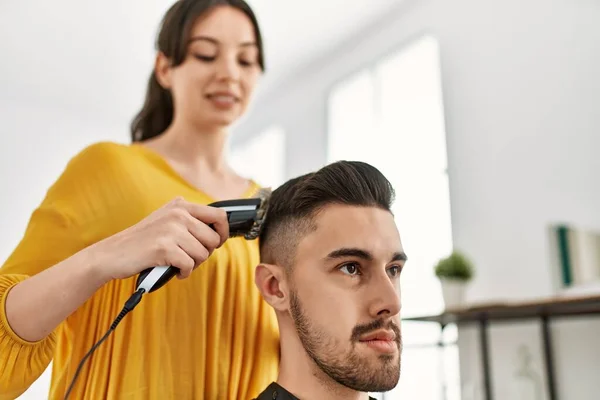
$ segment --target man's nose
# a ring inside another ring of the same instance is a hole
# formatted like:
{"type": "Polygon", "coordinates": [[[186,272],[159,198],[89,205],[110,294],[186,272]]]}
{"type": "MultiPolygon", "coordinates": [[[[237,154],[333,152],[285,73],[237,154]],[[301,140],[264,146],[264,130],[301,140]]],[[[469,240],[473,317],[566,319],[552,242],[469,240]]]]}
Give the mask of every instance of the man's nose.
{"type": "Polygon", "coordinates": [[[375,318],[390,317],[399,314],[401,309],[400,288],[398,282],[390,279],[386,273],[373,278],[370,289],[370,295],[371,301],[369,307],[369,311],[372,317],[375,318]]]}

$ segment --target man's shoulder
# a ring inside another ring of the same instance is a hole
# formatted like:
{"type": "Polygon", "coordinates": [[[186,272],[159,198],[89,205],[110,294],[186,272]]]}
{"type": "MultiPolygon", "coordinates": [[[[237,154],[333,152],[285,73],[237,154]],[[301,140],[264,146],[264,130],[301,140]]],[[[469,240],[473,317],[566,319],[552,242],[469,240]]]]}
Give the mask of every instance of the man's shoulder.
{"type": "Polygon", "coordinates": [[[281,386],[275,382],[273,382],[255,398],[251,400],[300,400],[285,389],[281,386]]]}
{"type": "MultiPolygon", "coordinates": [[[[284,388],[275,382],[273,382],[255,398],[251,400],[301,400],[289,392],[284,388]]],[[[368,400],[377,400],[370,396],[368,400]]]]}

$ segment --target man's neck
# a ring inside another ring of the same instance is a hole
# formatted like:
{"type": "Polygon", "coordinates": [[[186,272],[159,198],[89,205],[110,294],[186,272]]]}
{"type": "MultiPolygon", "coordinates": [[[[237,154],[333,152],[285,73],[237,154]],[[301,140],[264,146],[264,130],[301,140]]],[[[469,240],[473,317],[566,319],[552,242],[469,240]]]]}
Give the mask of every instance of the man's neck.
{"type": "Polygon", "coordinates": [[[340,384],[331,378],[319,368],[305,351],[299,340],[294,335],[293,339],[281,340],[281,353],[280,370],[277,383],[300,400],[311,399],[350,400],[367,400],[369,397],[367,393],[359,392],[348,388],[340,384]]]}

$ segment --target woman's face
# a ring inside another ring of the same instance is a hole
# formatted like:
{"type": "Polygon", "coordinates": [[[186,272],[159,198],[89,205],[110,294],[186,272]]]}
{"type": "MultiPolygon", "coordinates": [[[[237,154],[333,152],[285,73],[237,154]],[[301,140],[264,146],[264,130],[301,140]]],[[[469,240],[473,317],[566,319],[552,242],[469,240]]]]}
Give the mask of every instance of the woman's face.
{"type": "Polygon", "coordinates": [[[251,20],[241,11],[233,7],[221,6],[213,9],[198,19],[192,29],[186,59],[182,64],[171,68],[165,58],[159,54],[157,61],[157,76],[162,85],[170,89],[173,97],[176,118],[185,119],[187,123],[200,129],[228,126],[240,117],[246,110],[258,79],[262,71],[259,64],[259,50],[256,43],[256,38],[251,20]]]}

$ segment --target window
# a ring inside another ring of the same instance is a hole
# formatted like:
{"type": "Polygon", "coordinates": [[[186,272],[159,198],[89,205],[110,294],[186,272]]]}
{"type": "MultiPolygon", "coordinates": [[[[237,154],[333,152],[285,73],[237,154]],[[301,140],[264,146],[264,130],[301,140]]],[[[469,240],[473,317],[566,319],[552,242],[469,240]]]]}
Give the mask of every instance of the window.
{"type": "Polygon", "coordinates": [[[273,126],[252,137],[247,141],[230,149],[229,159],[232,166],[239,173],[258,182],[260,185],[275,188],[283,183],[285,175],[285,134],[282,128],[278,126],[273,126]]]}
{"type": "MultiPolygon", "coordinates": [[[[394,185],[397,195],[393,210],[409,260],[402,276],[403,317],[441,312],[444,308],[440,285],[432,269],[438,260],[452,251],[452,242],[443,105],[437,41],[431,37],[423,37],[407,47],[348,78],[334,87],[328,101],[328,160],[353,159],[368,162],[380,169],[394,185]]],[[[404,347],[401,379],[397,388],[385,394],[384,399],[418,398],[422,400],[460,399],[457,348],[450,346],[443,350],[434,345],[440,338],[439,327],[435,325],[403,322],[404,347]],[[423,385],[423,382],[439,382],[439,385],[423,385]],[[432,344],[432,347],[419,347],[418,344],[432,344]]]]}

